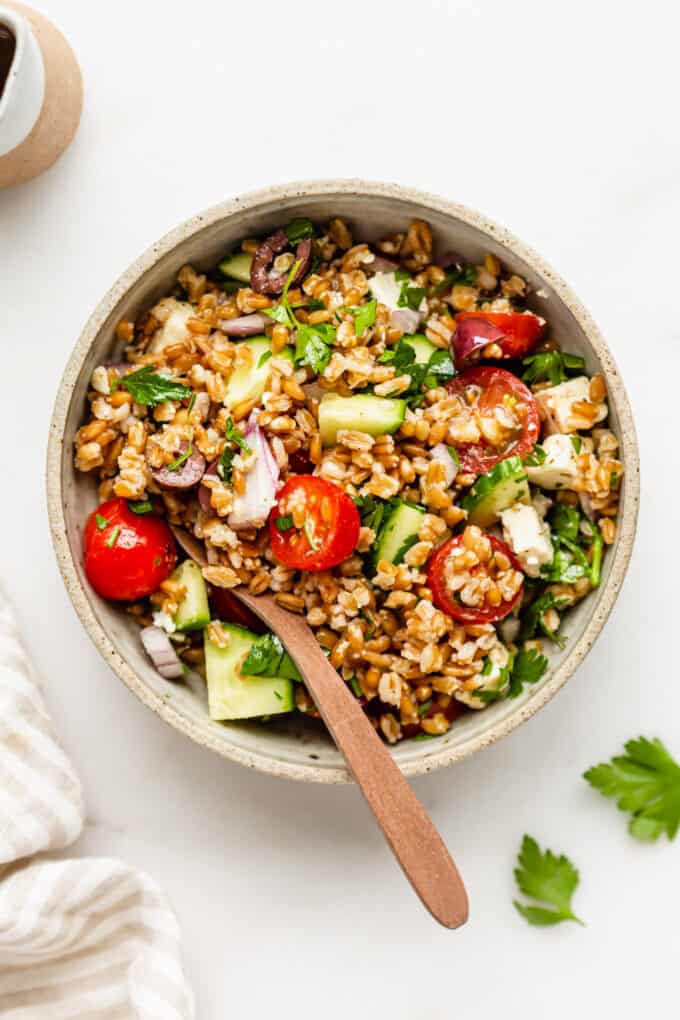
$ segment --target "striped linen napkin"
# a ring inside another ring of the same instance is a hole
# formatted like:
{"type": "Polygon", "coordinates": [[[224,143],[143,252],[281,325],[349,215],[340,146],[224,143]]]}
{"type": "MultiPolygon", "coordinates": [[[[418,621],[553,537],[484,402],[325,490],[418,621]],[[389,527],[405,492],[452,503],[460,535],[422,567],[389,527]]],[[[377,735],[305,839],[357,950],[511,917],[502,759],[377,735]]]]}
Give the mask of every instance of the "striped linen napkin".
{"type": "Polygon", "coordinates": [[[17,632],[13,612],[0,589],[0,1017],[5,1020],[186,1020],[194,1017],[193,997],[180,962],[180,938],[177,922],[158,886],[148,877],[120,861],[106,858],[57,859],[45,855],[73,844],[82,830],[84,816],[80,782],[59,744],[17,632]]]}

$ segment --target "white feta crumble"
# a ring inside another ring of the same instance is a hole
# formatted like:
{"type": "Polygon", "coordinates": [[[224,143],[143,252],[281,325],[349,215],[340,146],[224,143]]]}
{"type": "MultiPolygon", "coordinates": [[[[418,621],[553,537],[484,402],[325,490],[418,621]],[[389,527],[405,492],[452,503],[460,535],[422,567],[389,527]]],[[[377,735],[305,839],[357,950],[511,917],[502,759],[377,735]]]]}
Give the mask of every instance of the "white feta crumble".
{"type": "Polygon", "coordinates": [[[149,352],[156,353],[173,344],[182,342],[188,334],[187,321],[197,313],[190,303],[179,301],[173,298],[164,298],[152,310],[152,314],[162,323],[161,327],[156,331],[148,348],[149,352]]]}
{"type": "Polygon", "coordinates": [[[569,488],[578,475],[577,454],[572,436],[559,433],[555,433],[547,437],[541,445],[546,455],[545,461],[537,466],[527,466],[526,471],[530,482],[543,488],[551,490],[569,488]]]}
{"type": "Polygon", "coordinates": [[[156,626],[162,629],[169,634],[173,634],[176,630],[176,626],[173,618],[169,614],[161,610],[159,611],[154,611],[152,615],[153,623],[156,626]]]}
{"type": "Polygon", "coordinates": [[[517,503],[500,514],[504,539],[510,546],[519,560],[523,570],[529,577],[538,577],[542,566],[550,563],[554,559],[549,526],[542,520],[533,506],[522,503],[517,503]]]}
{"type": "Polygon", "coordinates": [[[536,402],[542,409],[553,432],[567,434],[583,429],[589,429],[606,418],[608,413],[606,401],[596,403],[597,413],[594,422],[573,410],[574,403],[585,401],[593,403],[590,399],[590,380],[585,376],[580,376],[535,393],[536,402]]]}

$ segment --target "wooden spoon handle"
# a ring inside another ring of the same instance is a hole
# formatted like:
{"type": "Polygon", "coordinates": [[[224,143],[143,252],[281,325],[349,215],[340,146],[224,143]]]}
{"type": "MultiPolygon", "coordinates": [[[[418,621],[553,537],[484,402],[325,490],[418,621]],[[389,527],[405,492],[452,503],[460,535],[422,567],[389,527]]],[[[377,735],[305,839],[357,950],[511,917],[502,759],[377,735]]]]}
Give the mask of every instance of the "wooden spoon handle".
{"type": "Polygon", "coordinates": [[[278,607],[269,596],[252,597],[238,589],[234,592],[271,626],[275,628],[297,665],[336,744],[343,754],[352,773],[407,878],[425,906],[437,921],[448,928],[456,928],[465,923],[468,915],[467,894],[457,869],[441,837],[387,748],[379,738],[357,700],[327,660],[310,628],[302,621],[278,607]]]}

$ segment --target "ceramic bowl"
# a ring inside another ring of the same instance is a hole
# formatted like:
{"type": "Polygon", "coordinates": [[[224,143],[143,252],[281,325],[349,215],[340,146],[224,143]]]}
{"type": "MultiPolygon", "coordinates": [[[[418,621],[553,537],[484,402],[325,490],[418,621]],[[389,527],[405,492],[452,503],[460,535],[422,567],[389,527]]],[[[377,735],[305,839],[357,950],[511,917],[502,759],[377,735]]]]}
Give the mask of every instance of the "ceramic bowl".
{"type": "Polygon", "coordinates": [[[566,647],[549,649],[550,667],[542,681],[515,700],[506,700],[460,718],[447,735],[432,741],[406,741],[392,751],[403,772],[411,777],[452,764],[503,737],[541,708],[572,675],[603,628],[624,579],[635,533],[639,493],[638,450],[628,398],[611,353],[589,315],[569,288],[543,260],[508,232],[477,213],[446,200],[394,185],[344,179],[283,185],[233,199],[189,220],[152,246],[117,281],[88,320],[66,368],[56,400],[48,452],[48,501],[53,540],[66,587],[84,627],[113,671],[147,705],[165,721],[200,744],[236,762],[275,775],[311,782],[338,783],[350,781],[343,760],[319,724],[303,718],[257,723],[220,724],[209,720],[203,693],[163,680],[153,669],[143,651],[137,626],[126,613],[97,597],[85,580],[81,551],[84,520],[97,503],[94,480],[73,468],[73,440],[85,412],[87,390],[93,367],[113,356],[116,324],[122,318],[133,318],[169,291],[182,264],[210,267],[243,236],[263,236],[296,215],[322,222],[337,214],[356,228],[356,235],[367,241],[401,229],[414,217],[430,222],[438,251],[453,250],[476,262],[489,252],[527,280],[533,288],[532,307],[549,320],[553,332],[569,350],[585,356],[588,372],[601,371],[606,378],[612,427],[620,439],[625,469],[617,541],[606,553],[602,585],[565,617],[566,647]]]}

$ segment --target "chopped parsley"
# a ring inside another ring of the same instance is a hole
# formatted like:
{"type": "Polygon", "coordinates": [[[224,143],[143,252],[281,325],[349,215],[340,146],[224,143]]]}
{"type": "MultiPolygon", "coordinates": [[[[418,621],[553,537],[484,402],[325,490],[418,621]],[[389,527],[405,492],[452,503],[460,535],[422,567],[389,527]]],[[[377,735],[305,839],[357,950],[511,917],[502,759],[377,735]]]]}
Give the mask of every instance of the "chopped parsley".
{"type": "Polygon", "coordinates": [[[433,699],[429,698],[418,706],[418,714],[421,719],[426,716],[431,707],[433,703],[433,699]]]}
{"type": "MultiPolygon", "coordinates": [[[[397,303],[398,307],[402,307],[418,311],[423,300],[426,294],[425,288],[412,285],[409,277],[402,282],[400,294],[397,303]]],[[[400,278],[399,271],[395,275],[396,280],[400,278]]]]}
{"type": "Polygon", "coordinates": [[[547,455],[544,449],[538,444],[534,444],[532,450],[522,457],[524,464],[531,467],[538,467],[545,463],[547,455]]]}
{"type": "Polygon", "coordinates": [[[418,534],[411,534],[406,538],[398,549],[393,558],[392,562],[396,566],[402,563],[406,554],[419,540],[418,534]]]}
{"type": "Polygon", "coordinates": [[[520,892],[535,902],[529,904],[513,901],[518,912],[532,925],[543,926],[553,925],[565,921],[583,922],[573,913],[571,901],[579,882],[578,871],[567,857],[554,855],[550,849],[542,852],[533,837],[525,835],[518,858],[518,866],[514,873],[520,892]]]}
{"type": "Polygon", "coordinates": [[[182,466],[192,455],[194,451],[193,448],[193,443],[190,441],[187,446],[186,450],[166,467],[169,472],[177,472],[182,466]]]}
{"type": "Polygon", "coordinates": [[[612,758],[610,762],[600,764],[591,768],[584,773],[584,778],[605,797],[616,798],[617,807],[631,815],[628,827],[629,833],[637,839],[644,841],[655,841],[664,831],[670,841],[674,839],[680,826],[680,767],[659,738],[648,739],[640,737],[629,741],[625,745],[626,754],[612,758]]]}
{"type": "Polygon", "coordinates": [[[513,698],[517,697],[522,693],[524,684],[535,684],[542,678],[548,667],[548,660],[546,656],[533,649],[520,649],[515,656],[510,675],[510,686],[508,692],[508,697],[513,698]]]}
{"type": "Polygon", "coordinates": [[[574,376],[583,373],[585,369],[585,362],[582,357],[558,351],[551,351],[535,354],[523,359],[522,364],[526,367],[521,379],[528,384],[544,381],[550,381],[551,385],[555,386],[567,380],[569,376],[574,376]]]}
{"type": "Polygon", "coordinates": [[[116,525],[112,530],[105,543],[108,548],[113,548],[118,538],[120,531],[120,526],[116,525]]]}
{"type": "Polygon", "coordinates": [[[192,390],[188,387],[172,378],[158,373],[151,365],[146,365],[136,371],[128,374],[117,381],[118,386],[127,390],[138,404],[151,407],[166,401],[185,399],[192,396],[192,390]]]}
{"type": "Polygon", "coordinates": [[[293,526],[293,519],[291,514],[280,516],[274,519],[274,523],[278,531],[285,532],[289,531],[293,526]]]}
{"type": "Polygon", "coordinates": [[[299,324],[297,330],[295,354],[295,360],[298,365],[309,365],[317,375],[321,375],[331,359],[332,350],[336,336],[336,328],[328,323],[319,323],[314,325],[304,324],[299,324]]]}
{"type": "Polygon", "coordinates": [[[582,446],[582,438],[577,435],[571,435],[570,439],[572,446],[577,455],[580,453],[582,446]]]}
{"type": "Polygon", "coordinates": [[[567,605],[567,599],[557,599],[553,593],[546,591],[534,600],[522,614],[522,624],[519,637],[521,642],[532,639],[540,632],[562,647],[565,639],[560,638],[557,631],[550,631],[544,621],[544,615],[548,610],[553,608],[559,611],[567,605]]]}
{"type": "Polygon", "coordinates": [[[302,682],[302,677],[277,636],[269,632],[256,638],[241,666],[241,673],[247,676],[262,676],[286,679],[302,682]]]}
{"type": "Polygon", "coordinates": [[[587,528],[584,528],[582,515],[576,508],[557,503],[550,516],[551,534],[554,552],[552,563],[541,569],[541,576],[550,582],[572,583],[586,576],[594,589],[600,585],[603,542],[599,528],[593,522],[587,521],[587,528]],[[590,558],[586,553],[586,548],[590,548],[590,558]]]}
{"type": "Polygon", "coordinates": [[[460,470],[460,458],[457,449],[451,445],[447,445],[447,450],[455,465],[458,470],[460,470]]]}
{"type": "Polygon", "coordinates": [[[226,444],[217,466],[217,473],[223,482],[227,483],[231,482],[233,467],[233,461],[237,451],[234,446],[240,448],[247,456],[253,452],[246,442],[243,435],[231,418],[227,418],[225,425],[225,434],[226,444]]]}
{"type": "Polygon", "coordinates": [[[389,348],[377,359],[380,363],[393,365],[396,375],[410,375],[411,383],[407,391],[401,394],[413,408],[421,405],[424,399],[424,390],[434,388],[450,380],[456,374],[450,352],[442,349],[433,351],[427,363],[417,363],[414,348],[402,338],[395,348],[389,348]]]}
{"type": "Polygon", "coordinates": [[[369,327],[373,326],[376,320],[377,300],[372,300],[361,306],[348,308],[347,311],[354,316],[355,322],[355,333],[358,338],[362,336],[369,327]]]}
{"type": "Polygon", "coordinates": [[[153,512],[153,506],[151,501],[148,497],[147,499],[134,501],[128,501],[128,508],[134,513],[138,515],[144,515],[153,512]]]}
{"type": "Polygon", "coordinates": [[[96,526],[99,531],[104,530],[109,524],[108,520],[98,513],[96,513],[95,516],[96,526]]]}
{"type": "Polygon", "coordinates": [[[279,301],[272,307],[267,309],[263,309],[263,313],[274,321],[284,325],[291,329],[296,329],[299,325],[298,321],[295,316],[294,311],[288,300],[288,292],[292,281],[301,265],[301,261],[297,260],[291,268],[287,278],[279,301]]]}
{"type": "Polygon", "coordinates": [[[461,268],[456,267],[449,271],[441,282],[435,289],[435,294],[438,296],[445,293],[457,284],[474,287],[477,283],[478,272],[475,266],[469,265],[461,268]]]}
{"type": "Polygon", "coordinates": [[[272,351],[268,350],[263,353],[258,361],[257,368],[258,369],[262,368],[272,357],[272,351]]]}
{"type": "Polygon", "coordinates": [[[357,698],[363,697],[363,692],[357,677],[353,675],[348,682],[357,698]]]}
{"type": "Polygon", "coordinates": [[[284,229],[285,232],[291,245],[297,245],[302,241],[314,236],[314,225],[308,218],[300,217],[290,221],[284,229]]]}

